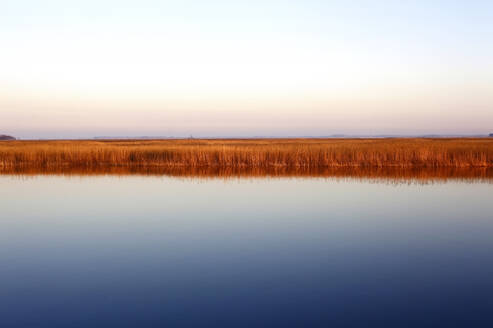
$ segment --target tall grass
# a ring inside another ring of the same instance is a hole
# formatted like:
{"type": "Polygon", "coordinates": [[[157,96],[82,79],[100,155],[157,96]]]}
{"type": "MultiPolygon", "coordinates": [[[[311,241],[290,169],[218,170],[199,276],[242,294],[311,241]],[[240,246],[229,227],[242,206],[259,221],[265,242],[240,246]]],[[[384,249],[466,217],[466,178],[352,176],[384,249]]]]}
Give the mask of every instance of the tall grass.
{"type": "Polygon", "coordinates": [[[0,169],[4,170],[22,167],[42,168],[57,167],[191,167],[268,168],[278,167],[293,168],[348,167],[454,167],[458,168],[473,167],[493,167],[493,139],[468,138],[454,139],[421,139],[403,138],[401,139],[227,139],[219,140],[212,139],[182,140],[88,140],[66,141],[18,141],[0,142],[0,169]]]}

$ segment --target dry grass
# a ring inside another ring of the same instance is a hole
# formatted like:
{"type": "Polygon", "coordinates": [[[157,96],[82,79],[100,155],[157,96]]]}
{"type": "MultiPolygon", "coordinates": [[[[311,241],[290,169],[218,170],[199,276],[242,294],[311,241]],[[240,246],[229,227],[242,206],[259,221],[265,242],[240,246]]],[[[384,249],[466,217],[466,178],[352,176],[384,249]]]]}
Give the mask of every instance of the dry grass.
{"type": "Polygon", "coordinates": [[[18,168],[111,167],[178,167],[201,168],[205,167],[234,168],[273,168],[278,167],[291,168],[378,167],[400,167],[404,168],[421,167],[435,168],[446,167],[462,168],[471,167],[493,167],[493,139],[474,139],[470,138],[452,139],[418,139],[405,138],[401,139],[273,139],[171,140],[88,140],[66,141],[16,141],[0,142],[0,170],[7,171],[18,168]]]}

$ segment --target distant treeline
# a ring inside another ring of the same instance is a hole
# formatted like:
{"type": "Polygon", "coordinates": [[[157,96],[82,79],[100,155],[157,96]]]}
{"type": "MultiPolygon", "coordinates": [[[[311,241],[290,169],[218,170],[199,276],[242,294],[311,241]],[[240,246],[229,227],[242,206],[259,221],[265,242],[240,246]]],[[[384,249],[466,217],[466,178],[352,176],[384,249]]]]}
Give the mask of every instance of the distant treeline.
{"type": "Polygon", "coordinates": [[[279,167],[294,168],[347,167],[493,167],[493,139],[486,138],[432,139],[422,139],[403,138],[399,139],[227,139],[134,140],[39,141],[24,141],[0,142],[0,167],[12,169],[18,167],[122,167],[201,167],[266,168],[279,167]]]}

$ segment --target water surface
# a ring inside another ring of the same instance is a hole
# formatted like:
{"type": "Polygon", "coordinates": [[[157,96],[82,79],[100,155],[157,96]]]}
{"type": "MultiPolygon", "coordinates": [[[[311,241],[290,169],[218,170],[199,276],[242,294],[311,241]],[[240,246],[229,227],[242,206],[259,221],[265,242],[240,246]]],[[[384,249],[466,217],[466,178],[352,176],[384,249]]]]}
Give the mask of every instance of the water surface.
{"type": "Polygon", "coordinates": [[[493,306],[493,185],[487,181],[447,180],[415,181],[350,178],[285,178],[207,179],[160,176],[5,176],[0,176],[0,327],[327,327],[331,326],[382,327],[490,326],[493,306]]]}

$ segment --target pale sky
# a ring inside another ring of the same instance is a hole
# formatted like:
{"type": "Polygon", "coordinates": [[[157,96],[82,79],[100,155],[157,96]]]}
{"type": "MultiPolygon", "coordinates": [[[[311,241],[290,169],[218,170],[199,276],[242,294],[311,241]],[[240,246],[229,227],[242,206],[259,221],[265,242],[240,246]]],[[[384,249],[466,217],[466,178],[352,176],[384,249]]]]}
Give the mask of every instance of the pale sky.
{"type": "Polygon", "coordinates": [[[493,134],[493,1],[342,1],[316,0],[250,1],[218,0],[135,1],[0,0],[0,132],[23,138],[80,138],[98,136],[315,136],[337,134],[493,134]]]}

